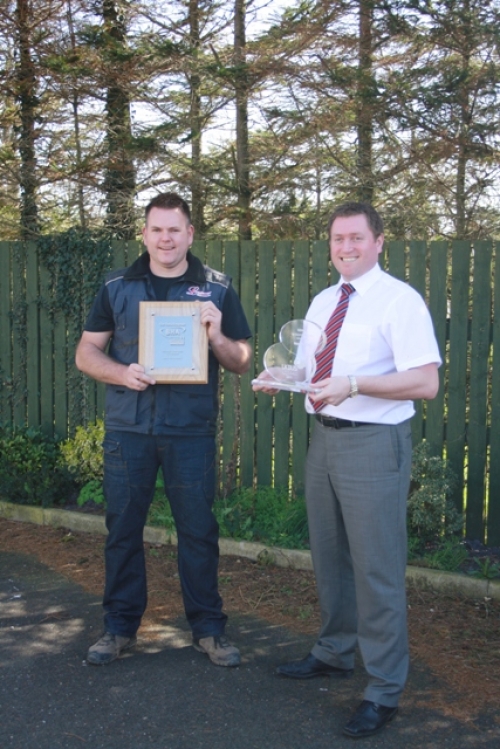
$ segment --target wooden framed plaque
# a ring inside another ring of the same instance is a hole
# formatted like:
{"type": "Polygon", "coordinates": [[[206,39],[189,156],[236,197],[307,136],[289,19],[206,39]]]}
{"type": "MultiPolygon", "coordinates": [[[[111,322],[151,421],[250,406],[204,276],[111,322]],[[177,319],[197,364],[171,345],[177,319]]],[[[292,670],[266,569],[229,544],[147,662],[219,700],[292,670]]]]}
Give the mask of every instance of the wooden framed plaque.
{"type": "Polygon", "coordinates": [[[195,301],[191,302],[140,302],[139,315],[139,364],[145,367],[145,372],[161,384],[186,384],[191,383],[206,384],[208,380],[208,338],[206,326],[202,324],[200,319],[202,302],[195,301]]]}

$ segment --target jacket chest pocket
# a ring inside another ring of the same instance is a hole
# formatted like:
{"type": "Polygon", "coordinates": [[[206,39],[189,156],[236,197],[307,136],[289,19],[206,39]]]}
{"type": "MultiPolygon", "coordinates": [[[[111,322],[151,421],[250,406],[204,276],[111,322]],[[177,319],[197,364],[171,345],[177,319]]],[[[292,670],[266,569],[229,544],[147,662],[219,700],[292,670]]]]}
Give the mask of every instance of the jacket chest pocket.
{"type": "Polygon", "coordinates": [[[114,317],[115,321],[115,340],[117,346],[136,345],[138,341],[139,319],[139,300],[123,297],[115,309],[114,317]]]}

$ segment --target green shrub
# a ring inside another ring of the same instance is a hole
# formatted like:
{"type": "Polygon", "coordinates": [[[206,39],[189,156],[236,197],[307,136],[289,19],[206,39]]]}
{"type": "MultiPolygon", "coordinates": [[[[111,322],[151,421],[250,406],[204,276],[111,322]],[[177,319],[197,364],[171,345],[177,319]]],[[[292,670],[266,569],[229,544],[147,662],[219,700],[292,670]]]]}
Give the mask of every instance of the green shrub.
{"type": "MultiPolygon", "coordinates": [[[[238,540],[254,541],[286,548],[299,549],[308,547],[308,533],[305,503],[303,498],[290,499],[286,490],[274,489],[270,487],[260,487],[255,490],[247,488],[238,490],[225,499],[217,499],[214,505],[214,514],[219,524],[221,537],[231,538],[238,540]]],[[[148,515],[148,522],[153,525],[160,526],[169,531],[175,530],[175,525],[167,498],[164,496],[161,479],[157,483],[157,490],[148,515]]]]}
{"type": "Polygon", "coordinates": [[[490,556],[482,559],[478,558],[474,559],[475,568],[468,572],[471,576],[486,580],[494,580],[500,578],[500,563],[495,561],[490,556]]]}
{"type": "Polygon", "coordinates": [[[457,480],[445,461],[441,457],[431,456],[428,444],[423,441],[414,448],[407,515],[409,536],[418,540],[423,548],[427,544],[438,543],[443,540],[452,537],[461,531],[463,527],[463,515],[456,508],[450,497],[457,480]]]}
{"type": "Polygon", "coordinates": [[[77,504],[80,507],[84,506],[87,502],[92,502],[98,506],[105,506],[105,501],[102,481],[91,480],[82,487],[78,495],[77,504]]]}
{"type": "Polygon", "coordinates": [[[165,495],[163,488],[163,482],[159,471],[155,494],[151,505],[149,511],[147,523],[151,525],[161,527],[170,532],[175,532],[175,523],[171,511],[169,502],[165,495]]]}
{"type": "Polygon", "coordinates": [[[102,419],[97,419],[95,424],[77,427],[74,437],[65,441],[60,447],[61,457],[63,463],[73,476],[77,484],[82,486],[92,481],[102,483],[103,477],[103,454],[102,445],[104,438],[104,424],[102,419]]]}
{"type": "Polygon", "coordinates": [[[59,446],[56,440],[47,437],[38,429],[7,426],[0,428],[0,493],[6,500],[17,503],[45,506],[65,503],[74,490],[74,484],[68,471],[60,462],[59,446]]]}
{"type": "Polygon", "coordinates": [[[448,538],[441,543],[436,549],[427,551],[422,559],[419,560],[419,565],[433,569],[450,572],[456,572],[468,558],[468,551],[462,546],[457,539],[448,538]]]}
{"type": "Polygon", "coordinates": [[[220,535],[241,540],[255,541],[287,548],[306,548],[308,544],[308,533],[305,503],[302,497],[290,499],[286,489],[274,489],[270,487],[258,487],[257,489],[245,488],[239,489],[228,497],[217,501],[214,510],[220,526],[220,535]]]}

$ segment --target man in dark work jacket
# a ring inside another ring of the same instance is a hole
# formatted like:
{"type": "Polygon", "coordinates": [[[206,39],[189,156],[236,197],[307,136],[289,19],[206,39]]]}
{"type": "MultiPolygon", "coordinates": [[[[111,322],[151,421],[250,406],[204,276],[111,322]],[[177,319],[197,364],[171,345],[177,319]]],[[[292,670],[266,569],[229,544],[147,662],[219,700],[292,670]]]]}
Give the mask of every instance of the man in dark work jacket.
{"type": "Polygon", "coordinates": [[[240,662],[239,650],[224,637],[226,619],[218,589],[218,526],[212,511],[215,488],[215,434],[218,405],[218,365],[241,375],[249,369],[252,349],[247,340],[251,335],[240,301],[228,277],[203,265],[190,251],[194,232],[187,203],[175,193],[158,194],[146,207],[143,240],[147,251],[128,268],[110,273],[95,299],[75,354],[78,369],[106,385],[104,460],[104,490],[107,507],[106,575],[104,597],[104,634],[87,652],[88,663],[106,665],[136,643],[136,634],[148,601],[143,542],[143,532],[160,465],[177,532],[179,574],[186,616],[192,630],[194,647],[219,666],[237,666],[240,662]],[[207,329],[209,345],[209,384],[157,384],[138,363],[139,302],[143,301],[202,301],[201,322],[207,329]]]}

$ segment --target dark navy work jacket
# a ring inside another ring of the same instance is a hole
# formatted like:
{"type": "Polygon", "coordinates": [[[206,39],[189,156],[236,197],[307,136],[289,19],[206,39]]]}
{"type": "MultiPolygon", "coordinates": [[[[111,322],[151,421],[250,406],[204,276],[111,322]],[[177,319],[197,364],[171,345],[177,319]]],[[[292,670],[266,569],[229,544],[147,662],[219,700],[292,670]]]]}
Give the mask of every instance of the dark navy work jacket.
{"type": "MultiPolygon", "coordinates": [[[[136,391],[117,385],[106,385],[105,427],[109,431],[126,431],[155,434],[210,434],[215,432],[218,409],[218,361],[209,348],[209,371],[208,384],[161,384],[150,386],[144,391],[136,391]]],[[[110,272],[105,281],[113,314],[115,327],[108,352],[112,358],[127,365],[138,361],[139,303],[143,301],[156,301],[149,271],[149,256],[146,251],[130,267],[110,272]]],[[[202,264],[198,258],[188,253],[188,270],[181,280],[174,284],[169,292],[168,301],[193,301],[210,300],[221,310],[230,281],[229,277],[202,264]]]]}

